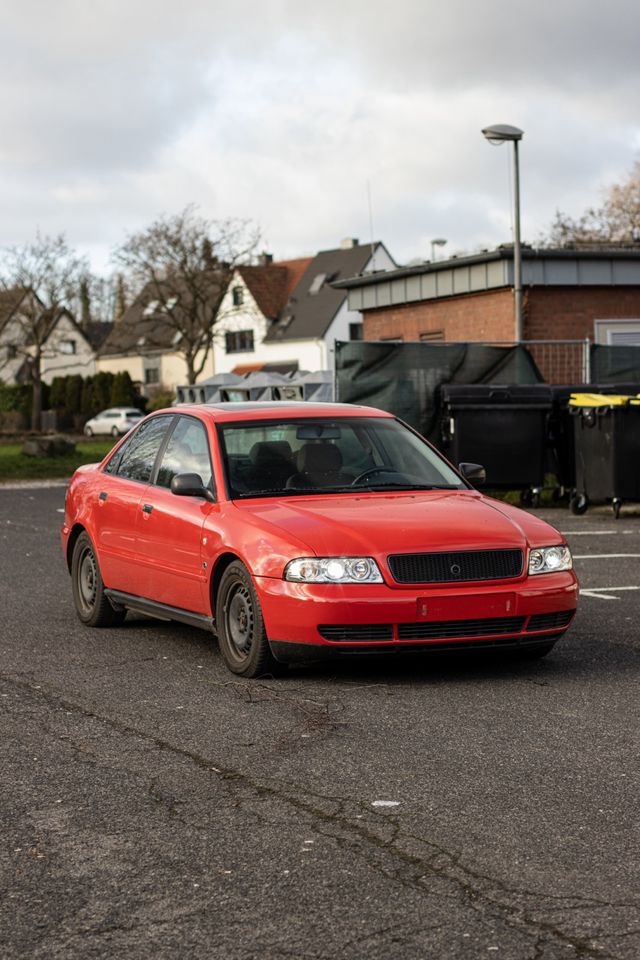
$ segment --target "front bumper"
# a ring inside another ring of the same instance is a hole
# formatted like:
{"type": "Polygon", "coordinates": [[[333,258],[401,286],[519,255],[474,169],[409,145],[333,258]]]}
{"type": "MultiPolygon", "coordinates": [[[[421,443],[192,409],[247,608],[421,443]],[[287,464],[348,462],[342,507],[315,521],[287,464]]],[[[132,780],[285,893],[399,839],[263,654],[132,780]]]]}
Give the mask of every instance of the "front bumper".
{"type": "Polygon", "coordinates": [[[319,658],[330,654],[472,647],[479,649],[486,646],[529,647],[557,639],[568,627],[577,606],[578,582],[572,570],[495,584],[447,588],[440,585],[419,589],[391,588],[385,584],[302,584],[267,578],[255,578],[266,628],[275,656],[282,661],[319,658]]]}

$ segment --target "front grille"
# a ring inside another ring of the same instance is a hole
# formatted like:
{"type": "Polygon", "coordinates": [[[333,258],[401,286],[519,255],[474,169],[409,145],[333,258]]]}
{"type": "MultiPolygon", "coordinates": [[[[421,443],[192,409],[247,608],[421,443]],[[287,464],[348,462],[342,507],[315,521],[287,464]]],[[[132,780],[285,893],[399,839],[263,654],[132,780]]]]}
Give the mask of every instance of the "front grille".
{"type": "Polygon", "coordinates": [[[502,634],[515,634],[521,631],[525,621],[525,617],[509,617],[503,618],[474,619],[451,621],[407,623],[398,625],[398,635],[400,640],[412,640],[445,639],[453,637],[469,637],[502,634]]]}
{"type": "Polygon", "coordinates": [[[387,624],[355,625],[349,624],[341,625],[318,625],[319,632],[324,639],[337,642],[362,642],[393,641],[393,624],[387,624]]]}
{"type": "Polygon", "coordinates": [[[528,632],[555,629],[564,627],[568,625],[574,616],[574,610],[564,611],[534,615],[530,617],[526,630],[528,632]]]}
{"type": "Polygon", "coordinates": [[[392,555],[388,557],[389,566],[396,583],[423,583],[471,581],[512,579],[521,575],[523,567],[523,550],[493,550],[491,551],[472,551],[437,553],[405,554],[392,555]]]}

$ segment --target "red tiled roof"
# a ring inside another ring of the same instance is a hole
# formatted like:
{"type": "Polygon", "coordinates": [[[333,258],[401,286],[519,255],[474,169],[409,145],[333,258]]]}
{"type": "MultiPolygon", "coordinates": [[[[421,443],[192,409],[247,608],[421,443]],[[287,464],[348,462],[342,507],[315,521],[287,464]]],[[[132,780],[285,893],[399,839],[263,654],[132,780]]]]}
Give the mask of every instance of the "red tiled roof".
{"type": "Polygon", "coordinates": [[[233,368],[231,372],[237,375],[244,376],[244,375],[262,370],[264,363],[256,363],[254,364],[241,364],[237,365],[233,368]]]}
{"type": "Polygon", "coordinates": [[[301,258],[288,261],[281,261],[267,265],[247,266],[240,266],[238,270],[263,314],[268,320],[275,320],[281,312],[312,258],[301,258]]]}
{"type": "Polygon", "coordinates": [[[286,295],[287,301],[302,277],[305,271],[314,257],[307,257],[291,260],[278,262],[277,265],[286,267],[288,279],[286,295]]]}

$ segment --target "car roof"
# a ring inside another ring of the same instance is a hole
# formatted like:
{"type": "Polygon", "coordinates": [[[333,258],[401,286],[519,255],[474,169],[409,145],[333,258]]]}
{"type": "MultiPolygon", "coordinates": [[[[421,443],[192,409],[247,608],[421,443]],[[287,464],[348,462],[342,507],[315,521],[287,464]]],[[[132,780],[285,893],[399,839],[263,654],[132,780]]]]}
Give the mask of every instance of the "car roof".
{"type": "Polygon", "coordinates": [[[314,403],[310,401],[289,402],[285,401],[249,401],[245,402],[234,402],[191,404],[180,404],[171,408],[169,412],[195,414],[204,419],[209,419],[217,422],[268,419],[310,418],[325,417],[349,417],[360,416],[390,418],[394,415],[376,408],[344,403],[314,403]]]}
{"type": "Polygon", "coordinates": [[[115,413],[140,412],[142,417],[143,413],[132,406],[120,406],[118,407],[114,407],[106,408],[99,413],[98,416],[107,413],[115,413]]]}

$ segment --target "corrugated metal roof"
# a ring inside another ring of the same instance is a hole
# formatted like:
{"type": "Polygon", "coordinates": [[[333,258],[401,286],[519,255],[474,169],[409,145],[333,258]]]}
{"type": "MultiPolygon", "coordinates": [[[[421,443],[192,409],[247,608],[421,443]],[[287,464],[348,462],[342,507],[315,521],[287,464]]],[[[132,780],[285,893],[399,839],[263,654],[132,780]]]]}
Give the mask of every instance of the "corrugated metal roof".
{"type": "MultiPolygon", "coordinates": [[[[353,277],[335,284],[341,290],[348,291],[350,308],[359,311],[420,301],[439,299],[513,286],[513,245],[506,245],[474,255],[418,264],[382,273],[353,277]]],[[[607,247],[592,249],[566,248],[558,249],[525,247],[522,251],[522,281],[524,287],[557,286],[640,286],[640,247],[607,247]]]]}

